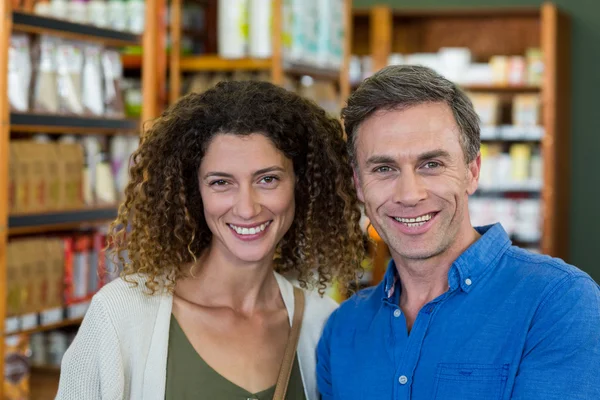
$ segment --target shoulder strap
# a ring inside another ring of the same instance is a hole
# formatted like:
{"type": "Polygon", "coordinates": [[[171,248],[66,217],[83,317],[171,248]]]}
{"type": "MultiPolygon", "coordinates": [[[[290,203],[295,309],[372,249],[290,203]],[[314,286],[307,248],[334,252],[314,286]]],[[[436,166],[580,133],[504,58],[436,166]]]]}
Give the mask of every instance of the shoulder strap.
{"type": "Polygon", "coordinates": [[[303,319],[305,298],[304,297],[304,291],[298,287],[294,287],[294,313],[291,328],[282,363],[279,373],[273,398],[273,400],[284,400],[286,395],[287,389],[291,374],[295,357],[303,319]]]}

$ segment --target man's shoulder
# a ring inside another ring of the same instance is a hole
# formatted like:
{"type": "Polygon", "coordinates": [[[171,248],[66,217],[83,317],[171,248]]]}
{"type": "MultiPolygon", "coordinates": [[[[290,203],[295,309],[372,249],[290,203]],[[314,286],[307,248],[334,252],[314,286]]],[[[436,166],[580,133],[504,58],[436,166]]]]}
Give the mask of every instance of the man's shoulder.
{"type": "Polygon", "coordinates": [[[504,256],[504,265],[510,268],[514,268],[524,279],[550,281],[572,278],[587,278],[592,279],[585,272],[573,265],[569,264],[562,259],[532,252],[516,246],[510,246],[507,250],[504,256]]]}
{"type": "Polygon", "coordinates": [[[600,286],[585,272],[559,258],[535,253],[512,245],[506,252],[503,258],[502,269],[508,271],[513,280],[515,285],[519,285],[527,289],[532,298],[538,298],[542,301],[553,293],[558,294],[563,291],[576,288],[582,291],[582,295],[596,296],[600,286]]]}

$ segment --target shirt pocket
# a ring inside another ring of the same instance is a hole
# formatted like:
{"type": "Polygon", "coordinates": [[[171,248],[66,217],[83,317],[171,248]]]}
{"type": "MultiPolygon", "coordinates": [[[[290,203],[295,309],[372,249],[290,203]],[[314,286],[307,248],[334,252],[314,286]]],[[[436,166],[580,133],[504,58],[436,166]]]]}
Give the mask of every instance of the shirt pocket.
{"type": "Polygon", "coordinates": [[[501,399],[504,391],[508,373],[509,364],[478,364],[456,363],[440,363],[437,368],[435,378],[434,391],[436,400],[492,400],[501,399]]]}

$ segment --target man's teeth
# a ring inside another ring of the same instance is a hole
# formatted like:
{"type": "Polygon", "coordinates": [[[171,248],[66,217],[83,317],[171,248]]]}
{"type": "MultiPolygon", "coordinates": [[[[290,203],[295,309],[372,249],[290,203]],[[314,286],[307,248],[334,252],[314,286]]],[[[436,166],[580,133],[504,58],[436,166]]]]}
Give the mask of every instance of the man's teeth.
{"type": "Polygon", "coordinates": [[[265,230],[268,225],[269,225],[271,221],[268,222],[255,227],[249,228],[244,227],[244,228],[236,226],[232,224],[227,224],[240,235],[252,235],[257,234],[265,230]]]}
{"type": "Polygon", "coordinates": [[[433,214],[428,214],[414,218],[406,218],[394,217],[395,220],[404,224],[409,227],[418,227],[423,225],[430,220],[433,216],[433,214]]]}

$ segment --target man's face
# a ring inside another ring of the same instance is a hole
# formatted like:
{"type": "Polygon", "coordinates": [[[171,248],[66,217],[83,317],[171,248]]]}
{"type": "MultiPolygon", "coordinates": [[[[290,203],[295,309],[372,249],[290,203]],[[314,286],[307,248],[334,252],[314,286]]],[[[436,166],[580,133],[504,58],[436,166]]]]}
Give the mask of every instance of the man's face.
{"type": "Polygon", "coordinates": [[[468,214],[468,196],[476,190],[480,166],[480,156],[467,165],[461,144],[459,130],[450,107],[443,103],[426,103],[400,111],[379,111],[363,122],[358,128],[356,142],[356,166],[354,175],[359,199],[365,203],[366,213],[377,231],[390,248],[393,256],[406,260],[425,260],[439,255],[448,250],[460,235],[466,235],[472,229],[468,214]]]}

